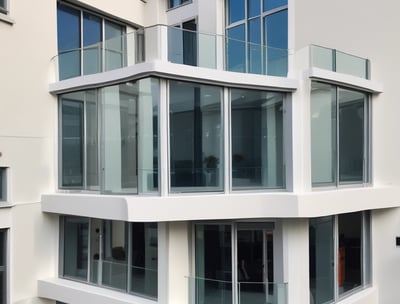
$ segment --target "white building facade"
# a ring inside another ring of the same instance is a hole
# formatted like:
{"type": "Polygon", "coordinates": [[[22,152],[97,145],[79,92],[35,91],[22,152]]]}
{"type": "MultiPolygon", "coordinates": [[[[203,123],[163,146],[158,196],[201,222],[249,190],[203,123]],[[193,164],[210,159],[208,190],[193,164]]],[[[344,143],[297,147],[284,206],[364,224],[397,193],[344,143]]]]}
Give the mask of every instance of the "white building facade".
{"type": "Polygon", "coordinates": [[[397,52],[396,29],[400,28],[395,2],[380,6],[370,1],[335,2],[282,0],[138,0],[111,2],[99,0],[46,0],[31,2],[0,0],[0,220],[0,303],[201,304],[398,303],[400,263],[400,164],[397,160],[400,144],[394,137],[398,111],[396,73],[397,52]]]}

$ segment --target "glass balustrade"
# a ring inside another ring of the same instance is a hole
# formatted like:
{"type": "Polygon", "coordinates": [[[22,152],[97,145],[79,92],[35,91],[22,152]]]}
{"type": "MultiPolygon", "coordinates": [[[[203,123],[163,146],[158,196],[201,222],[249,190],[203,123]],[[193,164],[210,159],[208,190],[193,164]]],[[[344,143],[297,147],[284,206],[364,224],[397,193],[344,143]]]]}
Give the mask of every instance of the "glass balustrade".
{"type": "Polygon", "coordinates": [[[274,304],[287,304],[287,283],[252,282],[236,282],[203,278],[199,277],[188,277],[189,304],[194,304],[274,304]]]}
{"type": "MultiPolygon", "coordinates": [[[[230,38],[220,35],[208,34],[162,25],[158,25],[141,29],[94,44],[72,49],[60,51],[52,60],[55,66],[57,81],[90,74],[105,72],[134,65],[139,63],[157,60],[179,64],[237,72],[286,77],[288,69],[288,59],[289,53],[287,49],[281,49],[230,38]]],[[[354,65],[353,69],[358,68],[354,65]]]]}
{"type": "Polygon", "coordinates": [[[369,79],[370,63],[368,59],[363,58],[342,52],[337,50],[314,45],[310,45],[310,56],[311,66],[331,71],[350,75],[362,78],[369,79]]]}

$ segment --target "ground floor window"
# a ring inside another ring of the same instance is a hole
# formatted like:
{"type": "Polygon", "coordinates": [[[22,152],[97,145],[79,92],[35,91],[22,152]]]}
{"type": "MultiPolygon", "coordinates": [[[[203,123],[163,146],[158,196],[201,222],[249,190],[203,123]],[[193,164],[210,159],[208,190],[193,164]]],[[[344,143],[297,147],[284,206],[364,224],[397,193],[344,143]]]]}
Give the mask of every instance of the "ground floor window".
{"type": "Polygon", "coordinates": [[[357,212],[325,217],[315,218],[310,220],[309,232],[310,286],[310,303],[314,304],[331,302],[347,294],[371,283],[370,262],[370,217],[369,212],[357,212]]]}
{"type": "Polygon", "coordinates": [[[195,224],[195,276],[192,280],[195,300],[195,304],[216,303],[226,304],[239,303],[284,303],[286,284],[276,282],[274,266],[274,223],[270,222],[262,223],[207,224],[195,224]]]}
{"type": "Polygon", "coordinates": [[[7,303],[7,250],[7,229],[0,229],[0,304],[7,303]]]}
{"type": "Polygon", "coordinates": [[[60,272],[63,277],[87,282],[109,288],[157,299],[158,281],[158,248],[157,223],[130,223],[119,221],[92,219],[80,217],[64,216],[61,221],[61,240],[62,254],[60,272]]]}

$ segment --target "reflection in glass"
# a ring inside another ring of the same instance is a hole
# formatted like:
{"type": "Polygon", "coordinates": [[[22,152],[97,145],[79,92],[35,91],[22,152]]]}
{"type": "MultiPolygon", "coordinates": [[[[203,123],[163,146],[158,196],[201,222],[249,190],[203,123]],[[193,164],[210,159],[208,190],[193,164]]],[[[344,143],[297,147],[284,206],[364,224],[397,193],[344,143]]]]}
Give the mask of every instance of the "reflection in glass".
{"type": "Polygon", "coordinates": [[[227,8],[228,14],[228,24],[232,24],[233,23],[244,19],[245,17],[245,0],[227,0],[227,4],[228,10],[227,8]]]}
{"type": "Polygon", "coordinates": [[[264,11],[267,11],[278,8],[282,6],[287,6],[287,0],[263,0],[263,7],[264,11]]]}
{"type": "Polygon", "coordinates": [[[227,44],[226,61],[227,67],[226,67],[228,71],[242,72],[246,72],[246,47],[245,32],[245,28],[244,24],[231,28],[227,30],[227,44]]]}
{"type": "Polygon", "coordinates": [[[170,106],[170,166],[171,170],[170,174],[171,186],[171,191],[189,191],[195,189],[199,191],[222,190],[222,170],[223,166],[222,159],[223,154],[222,147],[222,91],[219,87],[180,82],[176,81],[170,81],[170,90],[169,94],[170,106]]]}
{"type": "Polygon", "coordinates": [[[101,18],[91,14],[84,12],[83,15],[83,75],[91,74],[101,72],[101,47],[100,42],[102,39],[102,22],[101,18]]]}
{"type": "Polygon", "coordinates": [[[111,22],[106,20],[104,24],[105,30],[105,41],[104,45],[105,51],[104,49],[105,55],[105,71],[107,71],[123,67],[125,65],[124,60],[125,60],[124,56],[125,50],[125,41],[124,30],[122,26],[111,22]]]}
{"type": "Polygon", "coordinates": [[[232,248],[231,239],[231,225],[196,225],[195,236],[195,252],[196,292],[197,304],[217,303],[222,304],[232,304],[232,269],[231,252],[232,248]]]}
{"type": "Polygon", "coordinates": [[[78,278],[83,280],[87,280],[88,266],[88,232],[89,222],[87,218],[73,217],[64,217],[64,262],[63,275],[69,277],[78,278]]]}
{"type": "Polygon", "coordinates": [[[158,280],[158,276],[157,272],[158,266],[158,246],[157,223],[132,223],[132,247],[131,289],[131,293],[146,295],[153,298],[157,298],[158,280]]]}
{"type": "Polygon", "coordinates": [[[339,101],[339,176],[340,182],[362,182],[364,175],[364,150],[365,134],[364,129],[365,123],[364,119],[365,115],[364,111],[364,107],[366,96],[362,93],[354,91],[339,89],[338,93],[339,101]]]}
{"type": "Polygon", "coordinates": [[[309,230],[309,269],[310,283],[310,303],[315,304],[320,304],[329,302],[334,299],[334,263],[335,259],[334,254],[334,224],[333,217],[323,217],[321,218],[310,219],[309,230]]]}
{"type": "Polygon", "coordinates": [[[337,268],[338,274],[338,280],[339,294],[343,293],[362,285],[362,241],[361,242],[362,234],[362,213],[356,213],[342,214],[338,216],[338,234],[339,238],[338,255],[338,264],[337,268]]]}
{"type": "Polygon", "coordinates": [[[254,18],[249,21],[248,26],[249,36],[248,53],[249,71],[250,73],[259,74],[263,74],[262,67],[262,58],[261,35],[261,18],[254,18]]]}
{"type": "Polygon", "coordinates": [[[336,88],[330,85],[314,82],[313,81],[311,91],[311,148],[312,170],[312,181],[313,185],[334,185],[336,182],[336,102],[336,88]]]}
{"type": "Polygon", "coordinates": [[[232,158],[232,189],[249,188],[281,188],[285,186],[283,140],[283,94],[263,91],[232,89],[231,102],[232,158]]]}

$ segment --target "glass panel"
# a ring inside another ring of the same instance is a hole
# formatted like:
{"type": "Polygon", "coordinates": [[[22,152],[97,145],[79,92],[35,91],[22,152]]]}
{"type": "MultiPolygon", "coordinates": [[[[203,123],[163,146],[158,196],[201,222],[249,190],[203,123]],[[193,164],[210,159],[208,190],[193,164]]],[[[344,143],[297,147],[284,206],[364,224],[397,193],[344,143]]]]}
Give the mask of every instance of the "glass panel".
{"type": "Polygon", "coordinates": [[[124,61],[125,57],[125,51],[124,44],[125,40],[123,27],[117,24],[105,20],[105,40],[104,44],[105,50],[105,70],[107,71],[123,67],[125,65],[124,61]]]}
{"type": "Polygon", "coordinates": [[[361,246],[362,228],[362,213],[351,213],[347,214],[342,214],[338,216],[338,230],[339,240],[338,263],[337,269],[338,273],[338,280],[339,294],[342,294],[359,286],[361,286],[362,280],[362,250],[361,246]]]}
{"type": "MultiPolygon", "coordinates": [[[[7,231],[3,229],[1,230],[0,231],[0,266],[4,268],[5,267],[7,262],[6,259],[7,253],[6,255],[7,243],[7,231]]],[[[1,300],[1,296],[0,298],[1,300]]]]}
{"type": "Polygon", "coordinates": [[[5,11],[6,10],[6,6],[7,0],[0,0],[0,11],[5,11]]]}
{"type": "Polygon", "coordinates": [[[81,75],[80,66],[80,40],[81,42],[80,33],[80,12],[69,7],[58,5],[57,10],[58,49],[59,55],[58,61],[59,67],[59,79],[61,80],[81,75]]]}
{"type": "Polygon", "coordinates": [[[0,201],[5,201],[6,199],[6,178],[5,174],[6,170],[5,168],[0,168],[0,201]]]}
{"type": "Polygon", "coordinates": [[[309,226],[309,261],[310,293],[310,304],[320,304],[332,301],[334,297],[334,261],[335,263],[334,254],[334,241],[333,237],[334,233],[334,224],[333,217],[322,217],[320,218],[310,219],[309,226]]]}
{"type": "Polygon", "coordinates": [[[263,10],[266,11],[281,7],[282,6],[287,6],[287,0],[263,0],[263,10]]]}
{"type": "Polygon", "coordinates": [[[98,125],[97,102],[97,96],[95,91],[86,91],[86,114],[85,118],[86,130],[86,179],[87,189],[94,190],[99,190],[99,174],[98,170],[99,166],[98,151],[99,148],[98,143],[98,125]]]}
{"type": "Polygon", "coordinates": [[[103,221],[99,219],[90,219],[90,255],[91,253],[90,260],[90,282],[97,284],[101,284],[102,280],[102,264],[103,266],[102,260],[103,256],[99,250],[103,248],[102,244],[103,240],[103,231],[102,224],[103,226],[103,221]]]}
{"type": "Polygon", "coordinates": [[[131,193],[137,193],[137,187],[137,123],[138,119],[137,110],[137,103],[138,95],[137,88],[131,83],[128,83],[119,85],[107,87],[102,89],[103,107],[103,124],[102,129],[104,140],[104,191],[120,193],[122,192],[131,193]]]}
{"type": "Polygon", "coordinates": [[[228,24],[231,24],[238,21],[245,19],[245,0],[227,0],[228,12],[228,24]]]}
{"type": "Polygon", "coordinates": [[[195,20],[191,20],[182,24],[183,32],[183,64],[195,66],[197,66],[197,26],[195,20]]]}
{"type": "Polygon", "coordinates": [[[85,12],[83,14],[83,48],[84,46],[83,55],[83,75],[97,73],[101,71],[101,46],[100,42],[102,39],[102,33],[101,26],[102,28],[101,18],[98,17],[85,12]]]}
{"type": "Polygon", "coordinates": [[[248,26],[248,36],[249,42],[248,47],[249,73],[261,74],[263,73],[262,68],[262,57],[261,34],[261,18],[254,18],[249,21],[248,26]]]}
{"type": "Polygon", "coordinates": [[[372,283],[372,259],[371,255],[372,251],[371,236],[371,215],[369,211],[365,211],[367,212],[364,212],[364,225],[363,229],[364,233],[363,245],[364,255],[364,285],[368,285],[372,283]]]}
{"type": "Polygon", "coordinates": [[[138,155],[139,159],[138,164],[139,192],[143,193],[158,192],[158,133],[159,129],[158,124],[158,107],[160,98],[159,95],[159,80],[152,78],[148,78],[132,83],[132,88],[138,91],[138,120],[137,124],[138,140],[138,155]]]}
{"type": "Polygon", "coordinates": [[[315,67],[328,70],[333,71],[333,50],[331,49],[321,47],[317,46],[310,46],[311,50],[311,54],[312,66],[315,67]]]}
{"type": "Polygon", "coordinates": [[[227,30],[227,41],[226,67],[228,71],[242,72],[246,72],[246,51],[245,32],[245,28],[244,24],[231,28],[227,30]]]}
{"type": "Polygon", "coordinates": [[[364,178],[364,142],[365,144],[364,118],[365,112],[364,107],[366,96],[362,93],[354,91],[339,89],[338,93],[339,97],[339,174],[340,182],[362,182],[364,178]]]}
{"type": "Polygon", "coordinates": [[[254,17],[255,16],[259,16],[261,11],[261,4],[260,0],[248,0],[248,18],[254,17]]]}
{"type": "Polygon", "coordinates": [[[232,164],[232,185],[233,189],[247,188],[283,188],[285,183],[284,168],[283,133],[283,94],[279,93],[266,92],[253,90],[244,90],[232,89],[231,98],[232,164]]]}
{"type": "Polygon", "coordinates": [[[198,40],[199,38],[198,47],[198,66],[203,67],[215,69],[217,68],[217,39],[221,38],[221,36],[212,35],[204,34],[198,34],[198,40]]]}
{"type": "Polygon", "coordinates": [[[158,266],[158,248],[157,223],[132,223],[132,258],[131,281],[131,292],[146,295],[153,298],[157,298],[158,278],[157,272],[158,266]]]}
{"type": "Polygon", "coordinates": [[[367,71],[367,63],[366,59],[365,59],[348,54],[337,51],[336,54],[336,71],[338,72],[347,74],[363,78],[368,78],[367,71]]]}
{"type": "Polygon", "coordinates": [[[104,285],[123,290],[127,290],[127,251],[128,247],[127,242],[127,231],[128,225],[121,221],[115,221],[105,220],[103,223],[103,235],[102,237],[103,243],[102,274],[102,285],[104,285]]]}
{"type": "Polygon", "coordinates": [[[221,161],[223,156],[222,151],[222,115],[221,111],[222,103],[222,90],[218,87],[173,81],[170,81],[170,167],[171,191],[218,191],[222,190],[222,182],[223,178],[222,173],[223,164],[221,161]]]}
{"type": "Polygon", "coordinates": [[[64,267],[63,276],[70,277],[86,281],[87,280],[88,264],[88,228],[89,226],[88,219],[77,217],[64,217],[64,267]]]}
{"type": "Polygon", "coordinates": [[[269,15],[264,18],[264,34],[267,37],[264,37],[264,41],[266,44],[266,50],[267,74],[275,76],[286,76],[288,69],[288,51],[287,53],[288,45],[288,10],[284,10],[279,12],[269,15]]]}
{"type": "Polygon", "coordinates": [[[336,88],[330,85],[313,82],[311,89],[311,148],[312,170],[312,182],[314,186],[321,185],[331,185],[336,183],[336,131],[337,127],[336,122],[336,88]]]}
{"type": "Polygon", "coordinates": [[[62,178],[61,187],[83,187],[83,130],[84,92],[76,92],[78,93],[73,93],[61,95],[61,166],[62,178]]]}
{"type": "Polygon", "coordinates": [[[231,225],[196,225],[195,248],[195,261],[196,283],[196,304],[207,304],[211,303],[228,304],[232,304],[232,260],[231,229],[231,225]]]}
{"type": "Polygon", "coordinates": [[[182,29],[178,27],[168,27],[168,60],[173,63],[183,64],[183,40],[182,29]]]}

